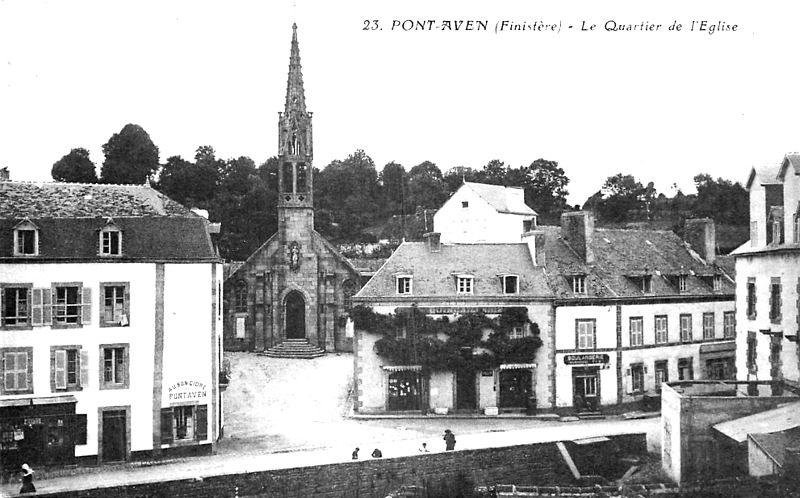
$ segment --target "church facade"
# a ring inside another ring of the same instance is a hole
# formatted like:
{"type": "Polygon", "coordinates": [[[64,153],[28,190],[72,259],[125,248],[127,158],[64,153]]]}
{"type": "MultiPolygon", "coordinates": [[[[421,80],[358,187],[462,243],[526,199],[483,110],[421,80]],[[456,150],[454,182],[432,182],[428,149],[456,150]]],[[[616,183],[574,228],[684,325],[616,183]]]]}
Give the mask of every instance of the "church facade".
{"type": "Polygon", "coordinates": [[[312,115],[306,108],[296,23],[293,30],[285,109],[279,116],[279,172],[278,231],[225,280],[226,321],[225,326],[225,346],[226,350],[263,351],[278,356],[314,356],[328,351],[352,351],[352,337],[347,334],[347,311],[351,298],[361,287],[360,272],[314,229],[313,182],[312,168],[313,156],[312,115]]]}

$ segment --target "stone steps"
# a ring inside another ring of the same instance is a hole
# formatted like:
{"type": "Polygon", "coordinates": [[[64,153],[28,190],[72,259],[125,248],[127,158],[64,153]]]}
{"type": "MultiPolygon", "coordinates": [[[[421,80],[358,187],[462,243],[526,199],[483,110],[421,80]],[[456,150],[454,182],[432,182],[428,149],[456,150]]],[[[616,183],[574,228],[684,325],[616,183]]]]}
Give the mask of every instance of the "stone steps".
{"type": "Polygon", "coordinates": [[[325,355],[324,351],[316,346],[310,344],[304,339],[287,339],[287,340],[259,354],[265,356],[275,358],[285,358],[308,359],[319,357],[325,355]]]}

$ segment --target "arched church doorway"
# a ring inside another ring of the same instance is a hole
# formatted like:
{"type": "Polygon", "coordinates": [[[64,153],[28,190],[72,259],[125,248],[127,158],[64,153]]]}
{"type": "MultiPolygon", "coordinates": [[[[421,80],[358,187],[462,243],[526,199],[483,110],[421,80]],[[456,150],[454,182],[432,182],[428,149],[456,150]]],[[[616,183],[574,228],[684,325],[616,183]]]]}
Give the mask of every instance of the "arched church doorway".
{"type": "Polygon", "coordinates": [[[285,303],[285,313],[286,335],[286,339],[301,339],[306,337],[305,330],[305,301],[302,294],[297,291],[292,291],[286,296],[285,303]]]}

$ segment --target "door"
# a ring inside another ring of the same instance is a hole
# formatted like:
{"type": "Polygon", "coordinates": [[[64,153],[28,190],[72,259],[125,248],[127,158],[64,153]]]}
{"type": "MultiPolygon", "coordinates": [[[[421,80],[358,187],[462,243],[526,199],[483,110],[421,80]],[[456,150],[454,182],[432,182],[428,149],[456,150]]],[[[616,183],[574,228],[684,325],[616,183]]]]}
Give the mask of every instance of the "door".
{"type": "Polygon", "coordinates": [[[285,302],[286,336],[287,339],[302,339],[306,337],[305,330],[305,302],[301,292],[293,291],[287,295],[285,302]]]}
{"type": "Polygon", "coordinates": [[[477,406],[477,397],[476,374],[475,370],[467,368],[456,372],[456,409],[463,410],[475,410],[477,406]]]}
{"type": "Polygon", "coordinates": [[[599,392],[598,373],[597,369],[582,369],[575,368],[573,372],[574,406],[577,411],[586,412],[593,412],[598,410],[599,406],[599,392]]]}
{"type": "Polygon", "coordinates": [[[126,411],[122,410],[116,411],[104,411],[102,417],[102,460],[105,462],[124,461],[126,458],[127,447],[126,428],[126,411]]]}
{"type": "Polygon", "coordinates": [[[392,373],[389,377],[389,390],[388,409],[391,411],[397,411],[420,410],[420,393],[421,395],[420,377],[417,372],[408,371],[392,373]]]}
{"type": "Polygon", "coordinates": [[[520,369],[518,370],[501,370],[499,377],[499,385],[500,389],[499,404],[499,408],[526,408],[528,405],[528,397],[530,396],[532,381],[532,374],[531,370],[520,369]]]}

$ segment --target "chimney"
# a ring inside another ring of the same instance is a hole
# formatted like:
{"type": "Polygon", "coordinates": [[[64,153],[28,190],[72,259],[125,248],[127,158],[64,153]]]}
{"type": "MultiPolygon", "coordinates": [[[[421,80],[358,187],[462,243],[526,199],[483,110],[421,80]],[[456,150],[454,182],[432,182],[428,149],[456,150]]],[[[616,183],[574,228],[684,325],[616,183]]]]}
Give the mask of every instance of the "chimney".
{"type": "Polygon", "coordinates": [[[715,250],[716,246],[715,233],[715,224],[713,219],[706,218],[700,219],[689,219],[685,220],[684,233],[684,239],[691,247],[696,252],[704,259],[707,264],[712,264],[715,260],[715,250]]]}
{"type": "Polygon", "coordinates": [[[423,235],[429,252],[440,252],[441,245],[440,240],[441,233],[437,232],[430,232],[423,235]]]}
{"type": "Polygon", "coordinates": [[[592,211],[562,212],[561,219],[562,239],[583,259],[584,263],[590,264],[594,263],[595,259],[591,245],[592,245],[594,230],[594,215],[592,211]]]}
{"type": "Polygon", "coordinates": [[[544,266],[546,261],[545,258],[545,233],[540,230],[534,230],[532,231],[528,231],[522,234],[521,238],[523,242],[527,244],[532,259],[535,266],[544,266]]]}
{"type": "Polygon", "coordinates": [[[0,181],[10,181],[10,173],[8,167],[2,167],[4,168],[0,168],[0,181]]]}

